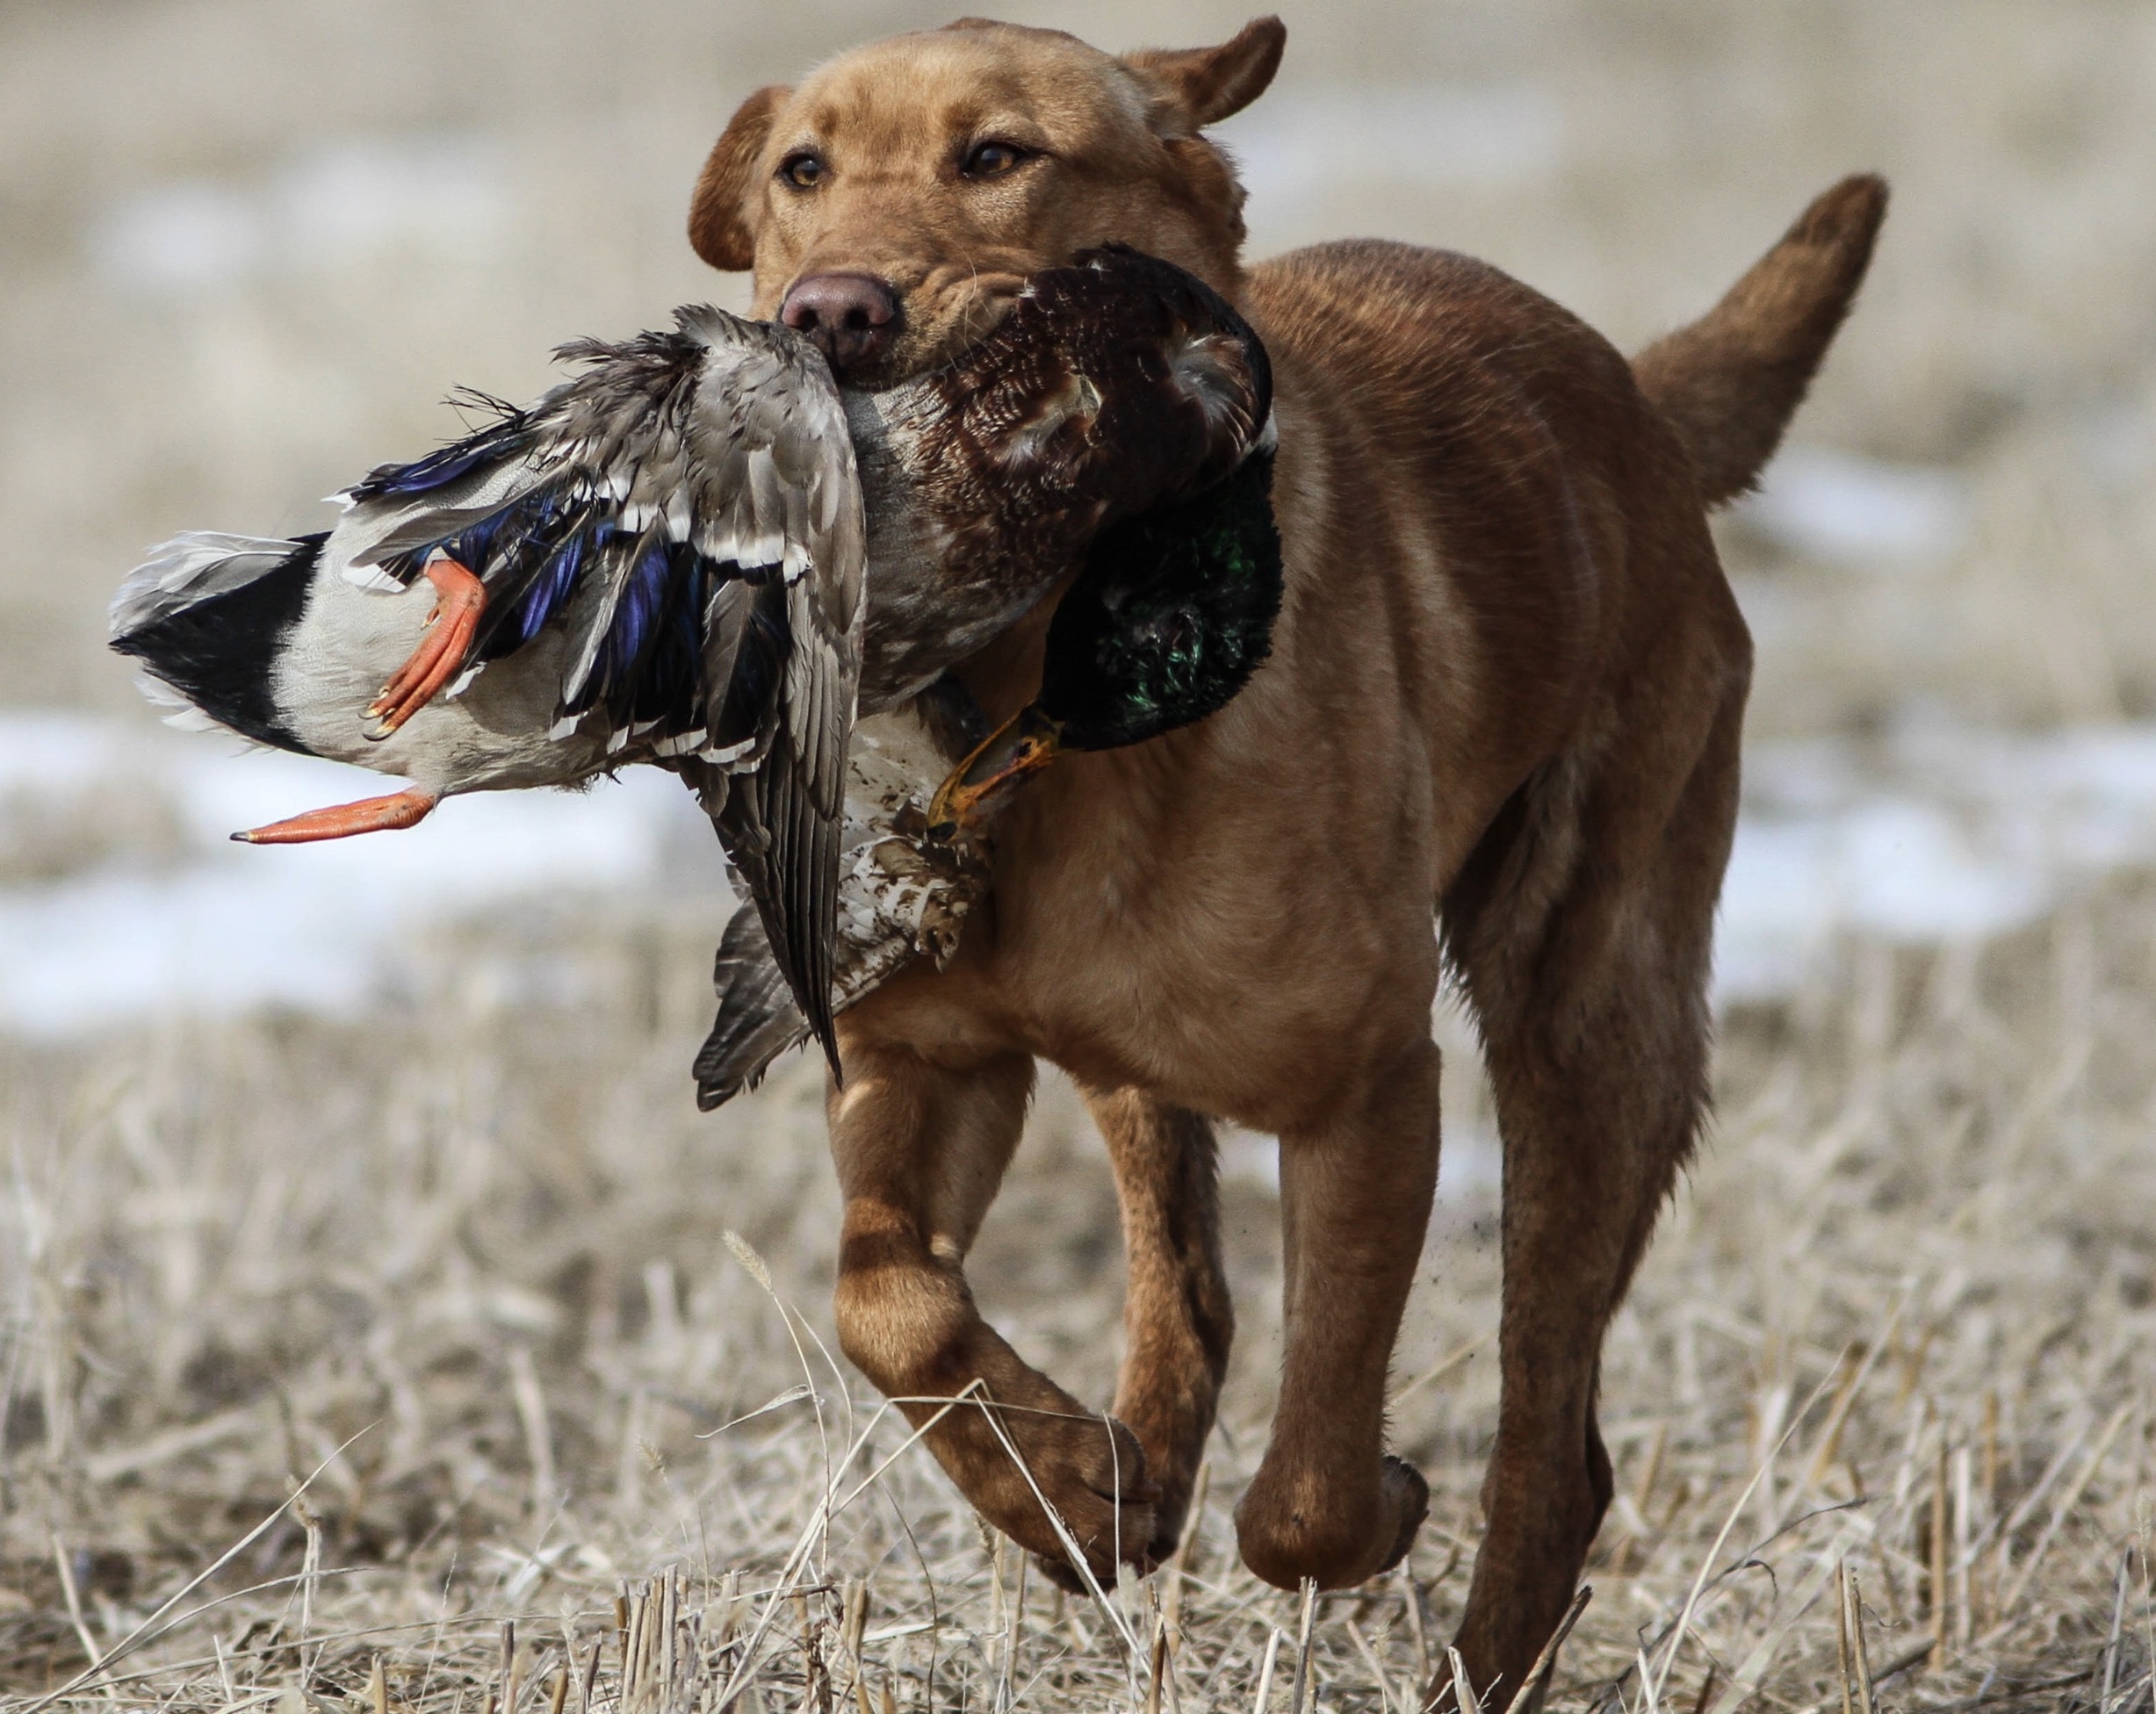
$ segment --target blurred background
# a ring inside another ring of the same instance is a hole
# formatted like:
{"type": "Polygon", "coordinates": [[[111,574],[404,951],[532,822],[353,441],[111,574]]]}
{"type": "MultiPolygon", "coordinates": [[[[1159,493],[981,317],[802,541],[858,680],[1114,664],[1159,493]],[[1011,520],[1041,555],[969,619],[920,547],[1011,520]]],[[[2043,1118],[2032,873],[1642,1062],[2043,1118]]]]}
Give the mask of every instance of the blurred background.
{"type": "MultiPolygon", "coordinates": [[[[713,1241],[739,1226],[821,1325],[833,1205],[808,1066],[713,1120],[689,1111],[710,949],[729,904],[709,832],[663,777],[572,796],[454,803],[417,832],[343,850],[237,851],[226,831],[374,789],[343,771],[163,731],[103,644],[106,601],[148,544],[187,527],[284,535],[326,526],[321,494],[458,433],[453,386],[523,400],[549,384],[554,343],[659,325],[674,303],[746,295],[693,257],[682,226],[702,156],[741,97],[862,39],[947,21],[948,6],[822,0],[0,0],[0,1090],[11,1159],[0,1517],[25,1567],[54,1530],[134,1561],[101,1585],[115,1632],[165,1551],[176,1564],[382,1397],[403,1426],[382,1470],[356,1478],[346,1543],[494,1537],[595,1460],[612,1512],[573,1529],[594,1588],[650,1563],[686,1501],[639,1501],[639,1464],[781,1386],[791,1350],[713,1241]]],[[[2147,1373],[2145,1128],[2156,774],[2156,11],[2141,0],[1336,0],[1286,8],[1290,47],[1273,90],[1220,130],[1250,189],[1251,255],[1366,233],[1465,249],[1508,268],[1631,349],[1703,310],[1827,183],[1878,169],[1895,197],[1870,284],[1763,492],[1717,523],[1760,652],[1744,819],[1723,916],[1724,1139],[1653,1263],[1611,1359],[1626,1549],[1641,1611],[1608,1614],[1610,1658],[1693,1568],[1691,1522],[1857,1329],[1913,1376],[1869,1429],[1920,1486],[1868,1543],[1918,1559],[1924,1463],[1989,1446],[1996,1492],[1962,1504],[1957,1638],[1982,1638],[1981,1554],[2014,1555],[2007,1509],[2147,1373]],[[1666,1517],[1648,1495],[1684,1456],[1695,1461],[1666,1517]],[[1923,1379],[1930,1315],[1958,1379],[1923,1379]]],[[[981,1277],[1013,1336],[1104,1392],[1118,1294],[1112,1207],[1081,1112],[1051,1083],[1013,1192],[1035,1241],[990,1235],[981,1277]]],[[[1446,1213],[1408,1343],[1418,1365],[1489,1332],[1496,1157],[1468,1028],[1450,1011],[1446,1213]]],[[[1246,1329],[1237,1461],[1254,1452],[1269,1384],[1270,1143],[1229,1140],[1246,1329]]],[[[1434,1472],[1458,1561],[1494,1395],[1485,1360],[1400,1417],[1434,1472]]],[[[1024,2],[1003,12],[1116,48],[1221,40],[1246,19],[1237,5],[1024,2]]],[[[18,1595],[25,1682],[106,1633],[0,1560],[0,1643],[18,1595]]],[[[2073,1492],[2098,1542],[2138,1501],[2098,1470],[2073,1492]]]]}

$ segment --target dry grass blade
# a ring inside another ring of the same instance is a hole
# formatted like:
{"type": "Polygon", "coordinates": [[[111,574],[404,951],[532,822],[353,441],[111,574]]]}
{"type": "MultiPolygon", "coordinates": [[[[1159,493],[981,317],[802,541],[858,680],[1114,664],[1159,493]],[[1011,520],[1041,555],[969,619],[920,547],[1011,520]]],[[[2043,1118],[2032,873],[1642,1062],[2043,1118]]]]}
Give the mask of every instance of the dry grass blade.
{"type": "Polygon", "coordinates": [[[1527,1714],[1535,1698],[1547,1685],[1563,1646],[1593,1598],[1593,1586],[1582,1585],[1507,1705],[1506,1714],[1527,1714]]]}
{"type": "MultiPolygon", "coordinates": [[[[261,1538],[288,1509],[302,1500],[311,1485],[368,1430],[363,1429],[324,1459],[308,1477],[296,1486],[283,1503],[231,1545],[212,1563],[184,1583],[99,1659],[91,1648],[92,1667],[32,1702],[24,1714],[36,1714],[78,1689],[97,1674],[109,1672],[112,1665],[161,1634],[155,1629],[178,1605],[261,1538]]],[[[71,1574],[65,1574],[62,1583],[72,1587],[71,1574]]]]}
{"type": "Polygon", "coordinates": [[[2116,1677],[2127,1599],[2129,1573],[2132,1556],[2131,1549],[2120,1553],[2110,1626],[2103,1649],[2098,1705],[2099,1714],[2104,1714],[2109,1708],[2116,1677]]]}
{"type": "MultiPolygon", "coordinates": [[[[1092,1570],[1084,1552],[1059,1513],[1042,1490],[1029,1466],[1010,1437],[1002,1421],[1003,1407],[988,1399],[984,1387],[978,1390],[974,1407],[981,1411],[1006,1452],[1026,1480],[1028,1487],[1053,1528],[1069,1562],[1083,1581],[1096,1606],[1123,1644],[1126,1660],[1135,1666],[1144,1652],[1124,1615],[1108,1597],[1092,1570]]],[[[1115,1444],[1112,1433],[1108,1439],[1112,1451],[1115,1444]]]]}
{"type": "MultiPolygon", "coordinates": [[[[1826,1388],[1828,1381],[1822,1379],[1801,1408],[1792,1416],[1773,1447],[1758,1460],[1751,1476],[1732,1502],[1707,1552],[1702,1559],[1669,1637],[1662,1652],[1660,1669],[1652,1679],[1641,1682],[1649,1709],[1659,1708],[1677,1653],[1684,1642],[1702,1592],[1737,1520],[1771,1468],[1773,1460],[1788,1443],[1826,1388]]],[[[1841,1360],[1846,1362],[1849,1355],[1845,1350],[1841,1360]]]]}
{"type": "Polygon", "coordinates": [[[1838,1678],[1842,1714],[1854,1714],[1854,1693],[1852,1688],[1854,1661],[1850,1627],[1846,1562],[1837,1560],[1835,1575],[1838,1678]]]}
{"type": "Polygon", "coordinates": [[[52,1538],[53,1555],[69,1621],[90,1662],[88,1678],[102,1678],[106,1676],[105,1660],[84,1617],[76,1581],[69,1553],[60,1536],[55,1532],[52,1538]]]}
{"type": "Polygon", "coordinates": [[[1842,1594],[1851,1646],[1858,1714],[1874,1714],[1874,1680],[1871,1669],[1866,1627],[1860,1586],[1856,1574],[1843,1567],[1842,1594]]]}
{"type": "Polygon", "coordinates": [[[2009,1611],[2019,1605],[2066,1520],[2080,1499],[2135,1407],[2130,1402],[2120,1406],[2107,1423],[2095,1445],[2054,1508],[2049,1522],[2021,1569],[2003,1603],[2009,1611]]]}
{"type": "Polygon", "coordinates": [[[1310,1691],[1314,1621],[1316,1601],[1316,1588],[1314,1581],[1306,1580],[1302,1587],[1296,1647],[1296,1665],[1292,1684],[1289,1714],[1302,1714],[1310,1691]]]}
{"type": "Polygon", "coordinates": [[[1488,1341],[1489,1336],[1483,1335],[1469,1340],[1398,1388],[1388,1401],[1388,1411],[1395,1409],[1428,1386],[1453,1373],[1471,1358],[1488,1341]]]}
{"type": "Polygon", "coordinates": [[[1411,1697],[1395,1697],[1390,1677],[1360,1624],[1350,1618],[1345,1626],[1348,1636],[1368,1669],[1379,1694],[1381,1714],[1388,1714],[1394,1707],[1396,1700],[1402,1703],[1402,1714],[1411,1714],[1411,1697]]]}
{"type": "Polygon", "coordinates": [[[1252,1714],[1267,1714],[1280,1646],[1282,1640],[1282,1633],[1275,1628],[1268,1631],[1251,1705],[1252,1714]]]}
{"type": "Polygon", "coordinates": [[[1457,1714],[1481,1714],[1482,1704],[1475,1691],[1463,1660],[1456,1647],[1449,1647],[1446,1651],[1452,1685],[1456,1702],[1457,1714]]]}

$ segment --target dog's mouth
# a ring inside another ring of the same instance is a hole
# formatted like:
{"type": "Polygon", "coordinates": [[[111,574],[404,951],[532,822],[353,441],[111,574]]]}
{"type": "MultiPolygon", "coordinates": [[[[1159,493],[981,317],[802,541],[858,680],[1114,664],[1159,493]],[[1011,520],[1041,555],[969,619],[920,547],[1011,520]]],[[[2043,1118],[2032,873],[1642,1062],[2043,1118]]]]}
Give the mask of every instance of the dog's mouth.
{"type": "Polygon", "coordinates": [[[932,270],[919,284],[901,295],[894,334],[853,356],[833,358],[833,369],[846,385],[872,392],[899,385],[955,362],[999,328],[1026,284],[1020,275],[977,273],[966,269],[942,268],[932,270]]]}

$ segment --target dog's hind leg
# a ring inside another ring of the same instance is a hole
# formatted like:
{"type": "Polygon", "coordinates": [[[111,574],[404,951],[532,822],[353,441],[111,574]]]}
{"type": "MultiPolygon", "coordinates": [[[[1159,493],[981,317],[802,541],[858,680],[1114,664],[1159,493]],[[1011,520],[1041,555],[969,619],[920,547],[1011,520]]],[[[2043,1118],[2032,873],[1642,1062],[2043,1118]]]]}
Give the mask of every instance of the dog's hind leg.
{"type": "Polygon", "coordinates": [[[1088,1105],[1107,1144],[1114,1171],[1126,1252],[1125,1349],[1113,1414],[1136,1433],[1145,1450],[1148,1474],[1159,1489],[1148,1559],[1157,1564],[1175,1551],[1228,1365],[1234,1314],[1219,1249],[1216,1149],[1212,1121],[1130,1088],[1087,1093],[1088,1105]]]}
{"type": "MultiPolygon", "coordinates": [[[[1568,1604],[1613,1488],[1595,1410],[1601,1342],[1701,1123],[1706,1100],[1710,928],[1735,814],[1741,671],[1698,738],[1661,729],[1658,745],[1612,743],[1595,765],[1561,760],[1521,791],[1445,900],[1448,942],[1481,1019],[1504,1149],[1500,1424],[1482,1491],[1486,1525],[1457,1645],[1484,1704],[1508,1705],[1568,1604]]],[[[1452,1697],[1443,1674],[1431,1695],[1452,1697]]]]}
{"type": "Polygon", "coordinates": [[[1007,1053],[956,1069],[855,1033],[843,1040],[847,1084],[829,1099],[831,1142],[845,1205],[835,1307],[844,1351],[901,1409],[968,1500],[986,1520],[1040,1556],[1067,1561],[1067,1551],[1042,1502],[1054,1509],[1098,1579],[1112,1584],[1118,1560],[1141,1561],[1154,1534],[1152,1496],[1140,1442],[1122,1424],[1096,1415],[1025,1362],[978,1313],[962,1268],[1019,1140],[1035,1071],[1029,1056],[1007,1053]]]}

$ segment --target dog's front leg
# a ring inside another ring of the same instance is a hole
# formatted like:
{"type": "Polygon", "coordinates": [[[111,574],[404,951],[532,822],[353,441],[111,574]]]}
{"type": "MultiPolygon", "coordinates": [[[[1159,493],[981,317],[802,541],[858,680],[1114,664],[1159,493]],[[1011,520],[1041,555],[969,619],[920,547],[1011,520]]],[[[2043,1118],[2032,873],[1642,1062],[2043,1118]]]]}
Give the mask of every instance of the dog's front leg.
{"type": "Polygon", "coordinates": [[[1124,1313],[1125,1346],[1114,1413],[1139,1436],[1159,1495],[1148,1559],[1157,1564],[1173,1552],[1181,1536],[1229,1359],[1235,1317],[1220,1249],[1216,1141],[1211,1120],[1132,1088],[1087,1091],[1087,1103],[1114,1163],[1128,1275],[1124,1313]]]}
{"type": "Polygon", "coordinates": [[[1153,1535],[1152,1498],[1139,1442],[1123,1424],[1094,1414],[1025,1362],[978,1314],[962,1267],[1018,1141],[1034,1076],[1031,1058],[1010,1054],[955,1071],[904,1048],[849,1041],[844,1048],[847,1084],[830,1101],[830,1132],[845,1207],[836,1299],[837,1327],[845,1352],[905,1413],[970,1502],[989,1522],[1048,1561],[1068,1566],[1070,1554],[1042,1502],[1052,1506],[1098,1579],[1112,1583],[1118,1560],[1141,1561],[1153,1535]]]}
{"type": "Polygon", "coordinates": [[[1236,1514],[1244,1560],[1266,1581],[1291,1589],[1308,1578],[1326,1588],[1352,1586],[1393,1566],[1407,1552],[1427,1508],[1427,1488],[1418,1472],[1382,1451],[1385,1383],[1394,1341],[1421,1252],[1434,1192],[1439,1157],[1439,1051],[1426,1039],[1371,1075],[1325,1124],[1281,1137],[1285,1348],[1280,1401],[1269,1448],[1236,1514]]]}

